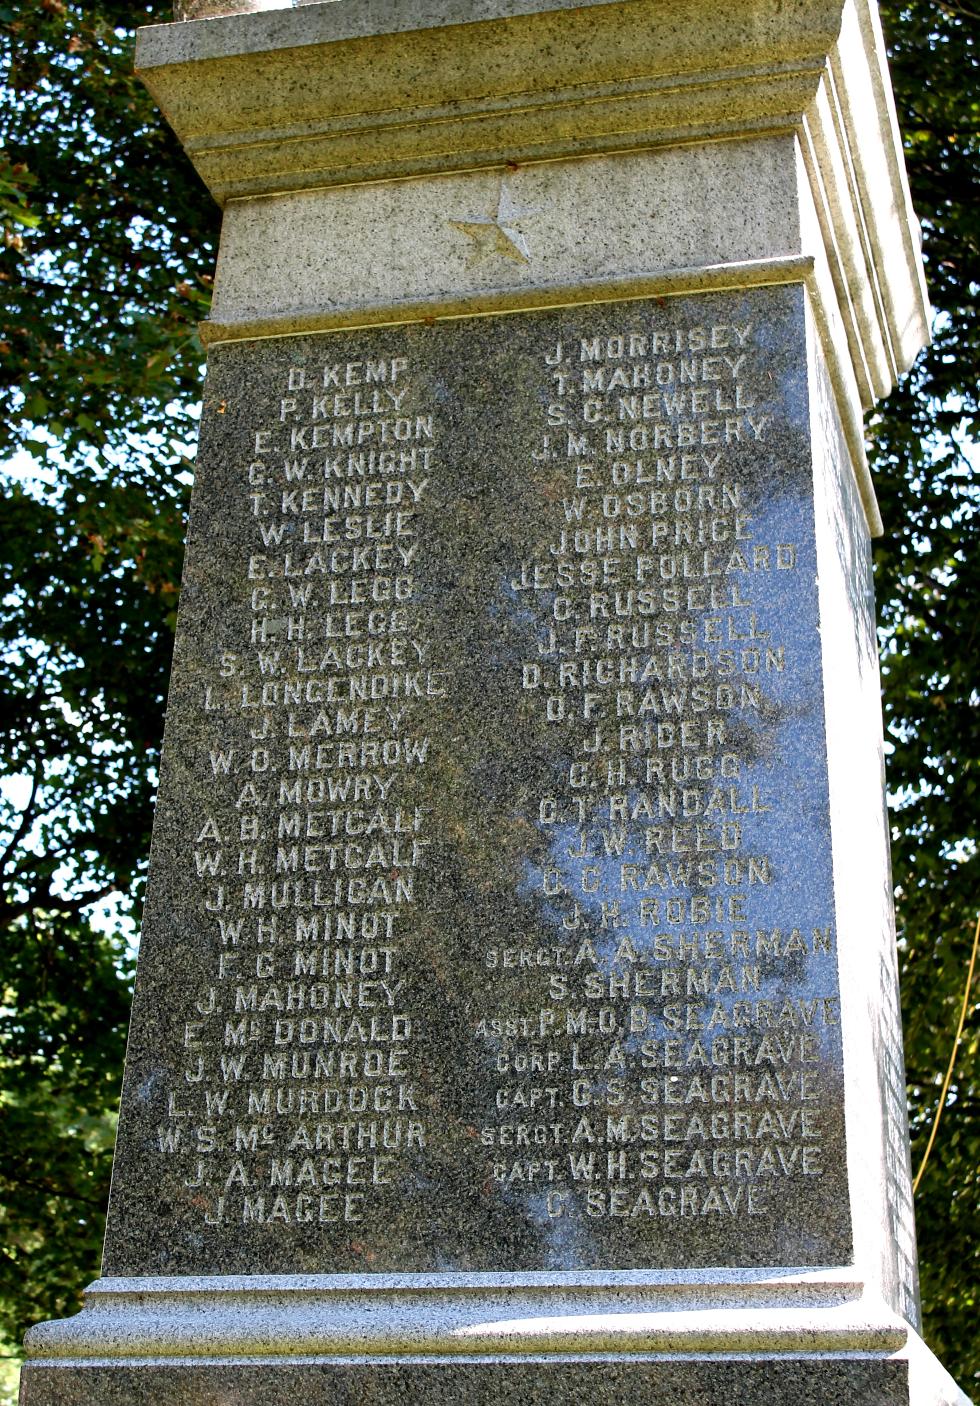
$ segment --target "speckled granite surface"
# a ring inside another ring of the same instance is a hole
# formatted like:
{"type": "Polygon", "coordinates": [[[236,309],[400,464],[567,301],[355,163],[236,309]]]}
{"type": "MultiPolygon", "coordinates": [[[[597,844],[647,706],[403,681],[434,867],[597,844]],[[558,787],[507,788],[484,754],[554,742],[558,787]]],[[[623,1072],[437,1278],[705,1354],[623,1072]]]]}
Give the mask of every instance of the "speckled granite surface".
{"type": "Polygon", "coordinates": [[[471,1270],[845,1264],[850,1248],[842,1123],[842,1080],[801,287],[787,286],[464,322],[235,344],[212,351],[106,1251],[106,1274],[471,1270]]]}
{"type": "Polygon", "coordinates": [[[58,1371],[56,1391],[48,1391],[43,1371],[36,1371],[21,1406],[229,1406],[293,1406],[298,1401],[335,1406],[388,1406],[405,1401],[406,1394],[428,1406],[549,1406],[589,1400],[599,1406],[619,1406],[628,1401],[650,1406],[736,1406],[764,1401],[770,1406],[907,1406],[906,1368],[901,1363],[827,1362],[808,1363],[804,1374],[795,1362],[637,1364],[561,1363],[457,1364],[354,1367],[220,1367],[142,1369],[92,1368],[58,1371]]]}

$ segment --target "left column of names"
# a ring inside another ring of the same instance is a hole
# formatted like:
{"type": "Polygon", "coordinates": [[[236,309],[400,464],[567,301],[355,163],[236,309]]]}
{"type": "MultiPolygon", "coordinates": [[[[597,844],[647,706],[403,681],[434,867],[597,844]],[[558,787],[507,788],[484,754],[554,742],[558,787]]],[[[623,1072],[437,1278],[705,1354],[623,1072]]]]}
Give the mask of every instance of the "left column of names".
{"type": "Polygon", "coordinates": [[[265,374],[231,439],[248,447],[235,467],[233,518],[248,521],[247,544],[215,547],[237,559],[210,564],[220,570],[237,636],[207,641],[212,667],[198,688],[205,743],[194,756],[202,803],[187,835],[195,929],[204,935],[211,975],[202,989],[189,992],[182,1033],[182,1065],[174,1071],[156,1144],[170,1174],[177,1172],[202,1221],[211,1226],[335,1225],[346,1235],[383,1233],[386,1209],[426,1143],[425,1112],[417,1081],[416,1023],[406,973],[405,944],[425,874],[429,842],[418,780],[431,759],[426,713],[448,688],[425,631],[417,574],[426,552],[423,512],[437,466],[437,434],[432,409],[408,356],[292,364],[286,351],[265,374]]]}

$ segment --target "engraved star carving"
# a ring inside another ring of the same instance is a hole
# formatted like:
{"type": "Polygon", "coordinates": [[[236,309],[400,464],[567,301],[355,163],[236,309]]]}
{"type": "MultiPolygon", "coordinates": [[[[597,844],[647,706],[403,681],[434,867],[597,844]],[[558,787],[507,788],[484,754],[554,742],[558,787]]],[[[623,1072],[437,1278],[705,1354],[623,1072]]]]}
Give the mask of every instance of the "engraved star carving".
{"type": "Polygon", "coordinates": [[[474,216],[464,220],[449,220],[451,225],[471,238],[475,242],[469,262],[473,264],[490,255],[496,254],[520,263],[530,263],[530,251],[525,237],[519,226],[522,219],[537,213],[535,209],[518,207],[513,201],[504,181],[502,181],[496,211],[493,216],[474,216]]]}

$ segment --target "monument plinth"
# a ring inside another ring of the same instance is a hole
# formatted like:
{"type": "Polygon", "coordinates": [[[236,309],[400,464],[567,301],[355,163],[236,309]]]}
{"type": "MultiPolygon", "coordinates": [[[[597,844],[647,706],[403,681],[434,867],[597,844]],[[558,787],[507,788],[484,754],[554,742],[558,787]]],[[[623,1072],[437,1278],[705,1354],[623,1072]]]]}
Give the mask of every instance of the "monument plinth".
{"type": "Polygon", "coordinates": [[[867,4],[735,5],[460,3],[385,8],[339,0],[287,10],[204,18],[141,32],[139,69],[225,212],[208,345],[208,376],[104,1264],[79,1317],[31,1330],[22,1402],[218,1402],[492,1400],[518,1391],[544,1401],[965,1403],[920,1341],[868,537],[880,526],[862,445],[862,414],[926,340],[927,304],[876,16],[867,4]]]}

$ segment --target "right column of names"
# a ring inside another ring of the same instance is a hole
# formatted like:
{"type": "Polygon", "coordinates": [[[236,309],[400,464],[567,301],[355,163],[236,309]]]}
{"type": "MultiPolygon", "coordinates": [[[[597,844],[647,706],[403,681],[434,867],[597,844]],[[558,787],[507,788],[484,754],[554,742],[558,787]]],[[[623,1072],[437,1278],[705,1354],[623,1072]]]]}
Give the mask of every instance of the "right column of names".
{"type": "MultiPolygon", "coordinates": [[[[543,844],[532,877],[544,921],[536,932],[511,936],[485,952],[497,1012],[477,1025],[499,1075],[494,1116],[480,1132],[495,1182],[543,1192],[548,1218],[577,1220],[777,1217],[826,1171],[822,1069],[839,1051],[832,895],[794,881],[785,858],[809,806],[778,753],[781,730],[799,705],[799,629],[789,628],[788,601],[816,584],[800,580],[805,551],[783,516],[766,512],[767,474],[779,478],[776,391],[754,323],[679,321],[663,329],[558,338],[540,355],[542,421],[532,466],[554,505],[552,539],[519,564],[508,589],[536,623],[536,640],[522,667],[522,688],[560,761],[533,817],[543,844]]],[[[819,646],[814,615],[805,665],[819,685],[819,646]]]]}

